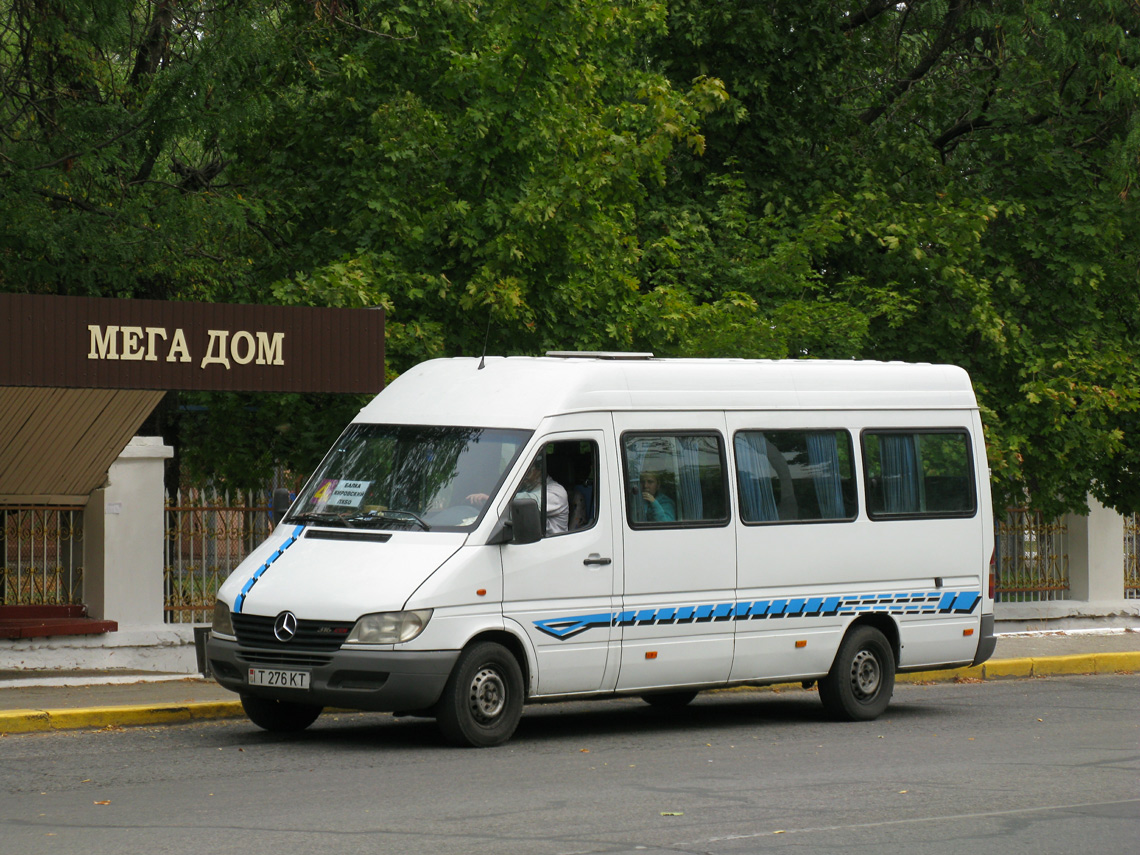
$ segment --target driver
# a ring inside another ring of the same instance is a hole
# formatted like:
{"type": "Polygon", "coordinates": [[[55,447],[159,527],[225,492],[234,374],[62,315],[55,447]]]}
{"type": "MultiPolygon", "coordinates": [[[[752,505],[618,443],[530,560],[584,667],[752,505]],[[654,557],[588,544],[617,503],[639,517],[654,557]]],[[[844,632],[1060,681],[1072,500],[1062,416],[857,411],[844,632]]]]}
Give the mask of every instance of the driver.
{"type": "MultiPolygon", "coordinates": [[[[566,533],[568,529],[569,504],[567,491],[563,486],[548,475],[546,481],[546,535],[566,533]]],[[[541,505],[542,498],[541,477],[541,460],[536,458],[532,463],[524,476],[516,493],[516,497],[533,498],[541,505]]],[[[479,508],[489,500],[488,493],[473,493],[466,497],[467,501],[479,508]]]]}

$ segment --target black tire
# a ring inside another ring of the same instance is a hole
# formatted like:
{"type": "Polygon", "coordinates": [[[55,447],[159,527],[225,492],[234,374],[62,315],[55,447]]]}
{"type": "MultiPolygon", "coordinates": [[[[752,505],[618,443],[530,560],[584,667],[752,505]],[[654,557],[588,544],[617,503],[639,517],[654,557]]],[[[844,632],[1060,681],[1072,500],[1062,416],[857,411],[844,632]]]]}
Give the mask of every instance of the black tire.
{"type": "Polygon", "coordinates": [[[890,701],[895,680],[895,658],[891,644],[880,631],[864,624],[849,631],[841,644],[829,674],[818,682],[819,696],[826,710],[834,718],[847,721],[870,721],[881,715],[886,709],[890,701]]]}
{"type": "Polygon", "coordinates": [[[323,706],[270,699],[243,694],[239,696],[244,710],[249,719],[260,728],[272,732],[298,732],[304,730],[315,721],[322,711],[323,706]]]}
{"type": "Polygon", "coordinates": [[[521,669],[513,655],[504,646],[491,642],[478,642],[463,651],[451,673],[436,708],[437,723],[445,739],[453,745],[473,747],[489,747],[505,743],[514,732],[521,717],[524,699],[524,687],[521,669]]]}
{"type": "Polygon", "coordinates": [[[689,691],[679,691],[655,693],[642,695],[641,699],[655,709],[668,710],[678,710],[688,705],[699,693],[694,690],[689,691]]]}

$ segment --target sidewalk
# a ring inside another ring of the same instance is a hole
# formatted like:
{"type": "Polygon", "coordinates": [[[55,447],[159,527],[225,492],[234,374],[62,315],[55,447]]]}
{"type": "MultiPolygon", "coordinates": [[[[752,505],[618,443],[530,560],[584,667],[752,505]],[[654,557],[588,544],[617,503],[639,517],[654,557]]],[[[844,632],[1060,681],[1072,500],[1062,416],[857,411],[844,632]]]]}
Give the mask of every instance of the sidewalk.
{"type": "MultiPolygon", "coordinates": [[[[93,728],[164,724],[240,716],[244,714],[236,695],[210,680],[182,675],[135,671],[91,671],[61,672],[0,671],[0,734],[79,728],[93,728]]],[[[1127,629],[1005,634],[999,635],[995,654],[988,662],[976,668],[898,675],[899,682],[950,681],[960,679],[1007,679],[1072,674],[1140,672],[1140,632],[1127,629]]]]}

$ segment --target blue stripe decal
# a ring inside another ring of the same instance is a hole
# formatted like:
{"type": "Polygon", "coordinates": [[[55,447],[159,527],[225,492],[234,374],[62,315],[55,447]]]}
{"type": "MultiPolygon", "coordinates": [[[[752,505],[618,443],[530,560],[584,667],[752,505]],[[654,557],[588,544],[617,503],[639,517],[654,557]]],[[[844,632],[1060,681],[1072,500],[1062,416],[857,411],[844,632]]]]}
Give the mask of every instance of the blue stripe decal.
{"type": "MultiPolygon", "coordinates": [[[[981,592],[966,590],[887,594],[872,594],[714,603],[641,609],[544,619],[533,622],[538,630],[559,640],[566,640],[594,628],[635,625],[658,625],[729,620],[765,620],[787,618],[850,616],[871,613],[883,613],[897,615],[960,615],[973,613],[981,601],[981,592]]],[[[239,602],[256,579],[277,556],[273,556],[248,583],[239,598],[239,602]]],[[[290,540],[277,554],[289,545],[290,540]]]]}
{"type": "Polygon", "coordinates": [[[304,528],[304,525],[297,525],[292,534],[254,573],[245,584],[239,594],[235,599],[233,611],[237,613],[241,613],[247,594],[260,578],[268,569],[292,544],[296,542],[304,528]]]}

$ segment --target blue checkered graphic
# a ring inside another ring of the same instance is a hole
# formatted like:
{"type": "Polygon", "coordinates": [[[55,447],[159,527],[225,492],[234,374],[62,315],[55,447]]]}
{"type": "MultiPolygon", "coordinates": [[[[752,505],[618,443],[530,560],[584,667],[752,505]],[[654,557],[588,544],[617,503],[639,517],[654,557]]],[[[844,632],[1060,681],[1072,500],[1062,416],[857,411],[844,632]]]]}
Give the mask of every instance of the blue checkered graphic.
{"type": "Polygon", "coordinates": [[[882,613],[904,616],[926,615],[971,614],[982,598],[979,591],[928,591],[908,593],[835,595],[824,597],[795,597],[643,609],[544,619],[533,623],[539,630],[557,639],[566,640],[593,628],[616,626],[668,625],[736,620],[771,620],[816,617],[853,616],[869,613],[882,613]]]}
{"type": "Polygon", "coordinates": [[[297,525],[291,534],[282,544],[254,573],[246,582],[242,589],[235,599],[233,610],[236,613],[241,613],[247,596],[252,588],[273,563],[291,546],[297,541],[304,529],[304,525],[297,525]]]}

